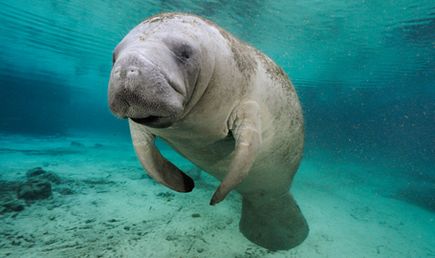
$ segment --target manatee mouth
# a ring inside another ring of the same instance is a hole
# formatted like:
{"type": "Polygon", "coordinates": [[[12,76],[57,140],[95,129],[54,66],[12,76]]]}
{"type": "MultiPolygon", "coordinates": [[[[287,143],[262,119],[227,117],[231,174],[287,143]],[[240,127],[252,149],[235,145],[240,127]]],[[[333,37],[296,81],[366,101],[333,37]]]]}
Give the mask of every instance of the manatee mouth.
{"type": "Polygon", "coordinates": [[[171,124],[172,126],[172,121],[168,120],[169,117],[151,116],[147,116],[149,117],[141,118],[129,118],[133,121],[142,125],[155,128],[165,128],[170,126],[171,124]]]}
{"type": "Polygon", "coordinates": [[[132,118],[130,119],[137,123],[145,125],[151,123],[155,122],[161,117],[155,116],[149,116],[145,118],[132,118]]]}

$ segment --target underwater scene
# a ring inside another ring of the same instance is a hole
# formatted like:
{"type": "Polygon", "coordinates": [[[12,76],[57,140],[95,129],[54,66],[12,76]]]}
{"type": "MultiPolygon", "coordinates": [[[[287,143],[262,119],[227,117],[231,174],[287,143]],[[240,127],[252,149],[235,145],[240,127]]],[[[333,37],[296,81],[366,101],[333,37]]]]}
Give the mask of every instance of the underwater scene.
{"type": "Polygon", "coordinates": [[[147,0],[116,1],[94,0],[1,0],[0,8],[0,257],[335,257],[435,257],[435,2],[427,0],[397,0],[313,1],[147,0]]]}

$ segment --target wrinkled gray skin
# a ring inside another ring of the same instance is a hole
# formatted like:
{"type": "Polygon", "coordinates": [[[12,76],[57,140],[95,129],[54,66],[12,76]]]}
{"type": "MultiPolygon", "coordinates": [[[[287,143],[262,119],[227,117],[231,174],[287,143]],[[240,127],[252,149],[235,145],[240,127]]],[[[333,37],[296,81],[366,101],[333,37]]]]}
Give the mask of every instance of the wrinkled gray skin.
{"type": "Polygon", "coordinates": [[[212,205],[221,201],[233,188],[243,196],[240,230],[252,242],[272,250],[289,249],[301,243],[308,234],[308,226],[289,190],[294,175],[300,162],[303,145],[303,119],[300,105],[294,89],[284,72],[272,60],[253,48],[241,42],[211,22],[196,16],[184,14],[168,13],[152,17],[135,27],[118,45],[113,54],[113,66],[109,84],[109,105],[115,115],[122,118],[128,118],[134,147],[142,165],[151,177],[175,191],[190,192],[194,186],[193,180],[162,156],[153,143],[156,136],[163,138],[176,150],[195,164],[221,181],[211,200],[212,205]]]}

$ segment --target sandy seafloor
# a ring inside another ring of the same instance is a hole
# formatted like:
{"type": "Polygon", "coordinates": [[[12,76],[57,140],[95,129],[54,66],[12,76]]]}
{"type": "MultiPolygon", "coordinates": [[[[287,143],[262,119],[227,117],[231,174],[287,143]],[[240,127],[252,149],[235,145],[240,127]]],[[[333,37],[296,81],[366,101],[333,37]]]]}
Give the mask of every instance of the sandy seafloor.
{"type": "Polygon", "coordinates": [[[62,137],[36,138],[2,135],[0,139],[0,158],[1,204],[16,198],[15,186],[24,180],[27,169],[41,167],[60,176],[62,180],[59,184],[53,184],[53,195],[47,199],[26,203],[20,200],[25,210],[18,212],[6,212],[0,215],[0,257],[335,257],[435,257],[435,213],[412,202],[410,187],[419,184],[387,162],[383,164],[352,162],[352,157],[343,156],[339,158],[325,150],[306,149],[304,160],[293,184],[292,191],[310,225],[310,235],[303,244],[289,251],[269,251],[249,242],[238,230],[241,204],[239,195],[233,191],[223,203],[213,207],[208,204],[217,184],[216,180],[195,168],[168,149],[162,150],[166,156],[195,179],[196,186],[192,193],[183,194],[174,192],[152,181],[143,171],[128,140],[114,137],[62,137]]]}

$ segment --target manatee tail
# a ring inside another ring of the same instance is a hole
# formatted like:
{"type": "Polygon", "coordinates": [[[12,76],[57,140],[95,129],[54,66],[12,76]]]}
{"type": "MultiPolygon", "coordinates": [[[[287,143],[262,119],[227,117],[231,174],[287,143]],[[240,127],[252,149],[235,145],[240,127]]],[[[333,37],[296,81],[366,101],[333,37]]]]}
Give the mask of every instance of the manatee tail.
{"type": "Polygon", "coordinates": [[[242,210],[242,214],[239,227],[244,236],[253,242],[261,246],[270,250],[287,250],[296,246],[303,242],[307,236],[309,231],[307,223],[293,197],[288,193],[281,196],[275,197],[243,196],[242,210]]]}

